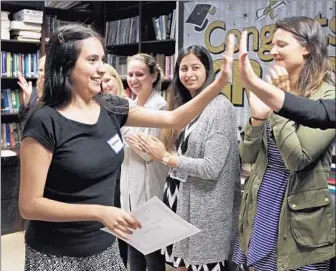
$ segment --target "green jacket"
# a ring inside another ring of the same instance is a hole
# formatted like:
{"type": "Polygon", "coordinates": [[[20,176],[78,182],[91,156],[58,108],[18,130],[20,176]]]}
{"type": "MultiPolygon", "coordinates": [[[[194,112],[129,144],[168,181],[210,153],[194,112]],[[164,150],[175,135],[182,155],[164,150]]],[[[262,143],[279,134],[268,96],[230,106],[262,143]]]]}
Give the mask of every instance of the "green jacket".
{"type": "MultiPolygon", "coordinates": [[[[335,224],[334,213],[328,188],[327,179],[329,175],[331,161],[333,140],[335,135],[335,129],[324,130],[314,129],[299,125],[297,126],[294,122],[272,113],[268,119],[275,141],[282,155],[285,165],[291,171],[285,194],[280,216],[277,249],[277,266],[279,271],[293,269],[310,264],[325,261],[335,256],[335,224]]],[[[244,127],[243,140],[240,145],[240,153],[244,163],[254,164],[242,198],[239,220],[239,236],[241,249],[247,254],[249,243],[251,237],[256,210],[258,190],[263,179],[268,161],[267,156],[267,141],[264,126],[252,127],[249,123],[244,127]]],[[[316,99],[322,98],[335,99],[335,87],[324,83],[320,88],[311,98],[316,99]]]]}

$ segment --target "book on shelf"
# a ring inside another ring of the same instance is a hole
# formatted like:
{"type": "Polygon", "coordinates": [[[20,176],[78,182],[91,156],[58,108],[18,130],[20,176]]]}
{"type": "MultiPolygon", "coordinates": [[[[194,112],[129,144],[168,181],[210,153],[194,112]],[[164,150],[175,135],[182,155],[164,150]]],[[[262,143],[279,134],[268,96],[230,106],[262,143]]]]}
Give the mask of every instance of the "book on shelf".
{"type": "Polygon", "coordinates": [[[34,40],[39,41],[41,37],[41,33],[29,31],[21,30],[13,30],[12,29],[11,34],[12,39],[16,39],[21,38],[26,39],[30,39],[34,40]]]}
{"type": "Polygon", "coordinates": [[[175,38],[175,34],[176,22],[175,23],[176,17],[176,12],[174,8],[173,12],[172,12],[167,15],[162,15],[154,17],[152,19],[154,30],[155,35],[157,40],[162,40],[173,39],[175,38]]]}
{"type": "Polygon", "coordinates": [[[9,12],[1,11],[1,40],[9,40],[10,38],[10,31],[9,33],[10,27],[9,12]]]}
{"type": "Polygon", "coordinates": [[[63,9],[69,9],[79,11],[88,11],[90,5],[91,4],[83,1],[45,1],[45,6],[48,7],[63,9]]]}
{"type": "MultiPolygon", "coordinates": [[[[46,21],[46,25],[45,40],[48,41],[52,33],[57,30],[58,26],[59,27],[74,23],[72,22],[74,21],[67,21],[58,19],[56,15],[46,15],[45,17],[46,21]]],[[[89,27],[89,25],[86,26],[89,27]]]]}
{"type": "Polygon", "coordinates": [[[13,31],[18,31],[23,30],[21,31],[39,32],[39,34],[42,30],[42,26],[41,24],[31,23],[20,21],[11,21],[10,24],[10,30],[13,31]]]}
{"type": "Polygon", "coordinates": [[[1,40],[10,40],[10,34],[9,30],[1,29],[1,40]]]}
{"type": "Polygon", "coordinates": [[[5,31],[3,30],[8,31],[10,30],[10,21],[8,20],[5,20],[1,21],[1,31],[5,31]]]}
{"type": "Polygon", "coordinates": [[[105,40],[105,46],[123,44],[135,43],[139,42],[139,16],[135,16],[137,17],[132,17],[120,20],[112,21],[107,21],[106,23],[105,40]]]}
{"type": "Polygon", "coordinates": [[[9,21],[9,16],[10,12],[6,11],[1,11],[1,23],[4,21],[9,21]]]}
{"type": "Polygon", "coordinates": [[[43,11],[33,10],[27,9],[23,9],[13,14],[13,19],[16,21],[22,21],[32,23],[42,24],[43,22],[43,11]]]}
{"type": "Polygon", "coordinates": [[[20,106],[23,102],[23,96],[22,92],[17,89],[10,89],[6,88],[8,89],[2,89],[1,92],[1,113],[18,113],[20,106]]]}
{"type": "Polygon", "coordinates": [[[1,40],[8,40],[10,39],[15,40],[35,42],[39,42],[41,37],[42,26],[43,16],[43,12],[41,11],[32,10],[26,9],[17,12],[13,14],[14,20],[10,21],[7,14],[7,19],[5,20],[6,15],[2,15],[1,28],[1,40]]]}
{"type": "Polygon", "coordinates": [[[21,124],[19,123],[2,123],[1,126],[1,148],[18,148],[20,145],[20,140],[22,135],[21,130],[21,124]]]}
{"type": "Polygon", "coordinates": [[[14,53],[2,51],[1,53],[2,55],[1,59],[2,65],[2,77],[17,77],[19,71],[25,78],[36,78],[38,75],[38,67],[39,51],[36,53],[27,54],[19,53],[14,53]]]}

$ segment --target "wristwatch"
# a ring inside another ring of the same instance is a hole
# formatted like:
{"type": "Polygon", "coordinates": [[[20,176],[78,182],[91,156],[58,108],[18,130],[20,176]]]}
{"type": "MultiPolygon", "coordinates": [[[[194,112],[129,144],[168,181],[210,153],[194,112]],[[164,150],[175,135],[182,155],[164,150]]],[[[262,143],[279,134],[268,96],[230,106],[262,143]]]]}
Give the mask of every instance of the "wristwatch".
{"type": "Polygon", "coordinates": [[[163,156],[161,161],[164,165],[168,165],[168,163],[170,159],[170,158],[172,155],[172,154],[166,151],[163,156]]]}

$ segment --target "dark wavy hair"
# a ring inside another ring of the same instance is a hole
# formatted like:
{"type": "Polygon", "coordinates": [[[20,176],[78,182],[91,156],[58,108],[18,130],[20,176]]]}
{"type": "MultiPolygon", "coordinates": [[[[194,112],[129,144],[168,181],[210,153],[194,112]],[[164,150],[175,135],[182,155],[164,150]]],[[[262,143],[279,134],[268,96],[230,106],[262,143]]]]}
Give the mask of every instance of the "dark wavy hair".
{"type": "Polygon", "coordinates": [[[276,29],[282,29],[291,33],[292,33],[299,43],[309,51],[309,53],[305,58],[305,62],[303,67],[301,70],[295,86],[297,96],[309,97],[317,91],[323,81],[334,84],[333,72],[328,57],[327,43],[322,28],[318,22],[311,18],[303,16],[298,16],[296,17],[291,17],[285,18],[276,22],[276,29]]]}
{"type": "Polygon", "coordinates": [[[81,51],[81,41],[93,37],[97,38],[101,43],[104,48],[103,37],[93,29],[77,23],[75,24],[71,24],[58,28],[52,35],[49,40],[46,55],[44,89],[43,94],[40,100],[40,106],[46,105],[57,108],[64,108],[71,102],[73,95],[71,84],[71,74],[81,51]]]}
{"type": "MultiPolygon", "coordinates": [[[[168,110],[173,110],[193,99],[188,89],[184,86],[180,80],[179,75],[180,66],[182,59],[186,56],[190,54],[194,54],[201,62],[204,66],[206,71],[206,79],[203,85],[196,91],[196,96],[205,88],[214,81],[215,77],[215,73],[211,56],[206,48],[198,45],[193,45],[188,47],[180,49],[175,65],[173,78],[171,84],[168,89],[167,101],[168,105],[168,110]]],[[[172,150],[178,135],[178,131],[174,129],[163,129],[161,133],[161,138],[167,150],[170,151],[172,150]]]]}
{"type": "Polygon", "coordinates": [[[178,107],[191,100],[192,98],[188,89],[184,86],[180,80],[179,75],[179,71],[181,62],[184,57],[190,54],[194,54],[201,62],[204,66],[206,71],[206,80],[200,89],[197,90],[196,95],[200,93],[203,89],[213,82],[215,78],[215,74],[212,61],[211,55],[205,47],[197,45],[193,45],[186,48],[182,48],[179,52],[174,69],[174,73],[172,81],[169,90],[172,94],[172,101],[168,100],[168,106],[170,111],[178,107]]]}

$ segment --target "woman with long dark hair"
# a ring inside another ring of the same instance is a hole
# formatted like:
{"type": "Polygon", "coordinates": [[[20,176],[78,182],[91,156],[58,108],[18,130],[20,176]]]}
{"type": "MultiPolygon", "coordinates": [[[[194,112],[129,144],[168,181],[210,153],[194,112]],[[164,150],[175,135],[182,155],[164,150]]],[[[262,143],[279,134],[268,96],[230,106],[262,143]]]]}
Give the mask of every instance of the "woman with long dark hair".
{"type": "MultiPolygon", "coordinates": [[[[180,125],[179,129],[163,131],[163,143],[155,138],[140,136],[140,146],[156,160],[163,156],[166,158],[166,164],[171,168],[166,181],[164,192],[164,202],[182,218],[199,228],[201,232],[164,249],[166,261],[180,271],[187,270],[228,270],[228,260],[231,244],[235,237],[234,233],[238,219],[240,192],[238,142],[236,130],[235,108],[223,94],[219,94],[204,110],[184,127],[180,125]]],[[[196,44],[187,48],[181,49],[177,58],[168,101],[169,110],[174,110],[199,97],[205,90],[215,80],[215,76],[211,56],[205,48],[196,44]]]]}
{"type": "Polygon", "coordinates": [[[174,111],[169,112],[157,110],[151,110],[138,106],[130,106],[128,100],[113,95],[98,95],[101,91],[102,78],[105,73],[103,62],[105,53],[101,36],[91,28],[87,28],[79,24],[71,24],[55,30],[48,43],[48,50],[46,56],[46,65],[43,94],[34,112],[28,120],[23,133],[20,153],[21,161],[21,172],[19,204],[22,217],[30,221],[25,235],[26,247],[26,256],[25,270],[64,270],[79,271],[126,270],[119,255],[118,246],[115,236],[127,239],[132,232],[140,227],[140,223],[128,213],[113,206],[115,181],[124,156],[120,129],[123,125],[167,128],[185,125],[205,108],[226,84],[232,67],[233,42],[231,38],[228,55],[218,78],[195,99],[174,111]],[[114,235],[101,230],[104,226],[111,230],[114,235]]]}

